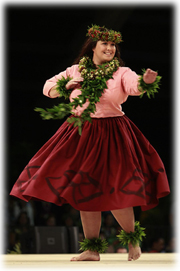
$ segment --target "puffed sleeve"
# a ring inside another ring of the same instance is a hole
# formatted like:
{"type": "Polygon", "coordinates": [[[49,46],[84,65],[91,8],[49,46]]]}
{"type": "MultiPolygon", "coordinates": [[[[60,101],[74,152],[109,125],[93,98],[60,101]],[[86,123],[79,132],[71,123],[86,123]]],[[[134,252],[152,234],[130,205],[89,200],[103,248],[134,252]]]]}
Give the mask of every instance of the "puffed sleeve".
{"type": "MultiPolygon", "coordinates": [[[[56,85],[57,81],[61,79],[62,77],[62,75],[65,79],[69,76],[71,77],[74,67],[74,66],[67,68],[65,71],[61,72],[58,74],[47,80],[46,81],[43,88],[43,94],[48,97],[52,98],[49,94],[50,91],[52,87],[54,87],[56,85]]],[[[58,93],[57,96],[58,98],[58,93]]],[[[52,97],[55,98],[57,97],[52,97]]]]}
{"type": "Polygon", "coordinates": [[[128,95],[134,96],[138,96],[142,94],[143,93],[138,90],[138,83],[139,85],[138,81],[140,76],[139,76],[133,71],[129,68],[125,68],[125,70],[123,74],[122,75],[122,81],[123,91],[128,95]]]}

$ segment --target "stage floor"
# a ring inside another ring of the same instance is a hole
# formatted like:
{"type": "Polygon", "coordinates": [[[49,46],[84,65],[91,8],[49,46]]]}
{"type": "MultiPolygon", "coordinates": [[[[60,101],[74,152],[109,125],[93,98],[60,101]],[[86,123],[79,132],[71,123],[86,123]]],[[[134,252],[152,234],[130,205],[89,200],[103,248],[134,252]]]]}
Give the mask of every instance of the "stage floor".
{"type": "Polygon", "coordinates": [[[100,268],[107,269],[112,267],[115,268],[120,268],[125,267],[129,268],[134,267],[146,267],[153,268],[153,271],[160,267],[165,268],[172,268],[176,266],[178,253],[143,253],[139,260],[135,261],[128,262],[127,260],[128,254],[119,254],[101,254],[101,260],[98,262],[87,261],[79,262],[70,262],[71,257],[76,256],[76,254],[29,254],[15,255],[11,254],[5,255],[1,255],[2,263],[5,268],[26,268],[24,267],[31,268],[40,268],[38,267],[47,268],[70,268],[76,269],[76,268],[80,269],[91,268],[95,269],[100,268]]]}

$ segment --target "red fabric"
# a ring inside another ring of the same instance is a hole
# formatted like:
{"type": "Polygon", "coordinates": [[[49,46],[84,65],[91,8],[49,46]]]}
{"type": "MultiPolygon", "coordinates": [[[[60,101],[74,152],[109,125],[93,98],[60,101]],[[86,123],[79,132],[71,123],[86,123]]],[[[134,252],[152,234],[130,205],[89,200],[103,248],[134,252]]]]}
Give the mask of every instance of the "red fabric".
{"type": "Polygon", "coordinates": [[[38,151],[25,168],[19,177],[10,194],[26,201],[33,199],[41,200],[53,203],[60,206],[65,203],[70,203],[76,210],[93,211],[105,211],[119,209],[134,206],[140,206],[143,211],[153,208],[158,204],[158,199],[165,196],[170,193],[168,182],[163,163],[155,150],[141,132],[126,116],[108,118],[92,119],[93,123],[85,122],[83,129],[82,136],[79,135],[77,129],[65,122],[43,147],[38,151]]]}

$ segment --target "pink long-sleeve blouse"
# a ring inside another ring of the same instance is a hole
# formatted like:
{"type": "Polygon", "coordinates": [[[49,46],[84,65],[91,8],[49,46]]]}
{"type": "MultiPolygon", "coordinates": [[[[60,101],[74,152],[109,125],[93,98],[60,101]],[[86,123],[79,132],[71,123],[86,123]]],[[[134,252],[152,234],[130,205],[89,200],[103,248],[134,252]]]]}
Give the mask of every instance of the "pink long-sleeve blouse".
{"type": "MultiPolygon", "coordinates": [[[[109,79],[107,82],[107,89],[104,90],[104,92],[100,98],[100,102],[96,103],[96,110],[94,114],[90,113],[92,118],[101,118],[110,117],[123,116],[124,114],[121,106],[127,99],[129,95],[136,96],[142,94],[138,89],[138,82],[139,76],[133,71],[129,68],[125,67],[119,67],[117,71],[113,75],[113,79],[109,79]]],[[[82,76],[78,70],[78,64],[72,66],[68,68],[64,71],[46,81],[43,90],[43,94],[51,98],[49,94],[51,88],[55,86],[57,81],[62,78],[63,75],[66,79],[69,76],[74,78],[82,76]]],[[[74,114],[79,116],[87,107],[89,103],[87,99],[85,104],[81,107],[79,106],[75,109],[73,111],[74,114]]],[[[77,97],[81,93],[80,89],[74,89],[71,93],[70,98],[71,103],[76,96],[77,97]]],[[[58,98],[58,93],[57,96],[58,98]]]]}

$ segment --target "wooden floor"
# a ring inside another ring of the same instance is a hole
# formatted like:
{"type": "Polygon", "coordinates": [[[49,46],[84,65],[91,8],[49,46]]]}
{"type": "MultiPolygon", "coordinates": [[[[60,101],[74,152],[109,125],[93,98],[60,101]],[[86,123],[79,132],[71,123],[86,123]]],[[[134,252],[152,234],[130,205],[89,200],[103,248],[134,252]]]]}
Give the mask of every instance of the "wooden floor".
{"type": "Polygon", "coordinates": [[[127,254],[115,254],[101,254],[101,260],[98,262],[92,262],[88,261],[80,262],[70,262],[71,257],[76,256],[75,254],[39,254],[31,255],[33,254],[11,255],[13,254],[5,255],[1,255],[2,262],[4,268],[16,269],[28,268],[28,271],[31,267],[33,270],[37,268],[46,268],[50,269],[57,268],[61,270],[66,269],[90,269],[93,271],[98,269],[110,270],[112,266],[113,271],[116,267],[119,271],[122,266],[125,270],[134,268],[138,267],[147,268],[153,271],[159,270],[162,266],[163,270],[167,268],[173,270],[177,265],[177,260],[179,253],[143,253],[139,259],[136,261],[127,262],[127,254]]]}

